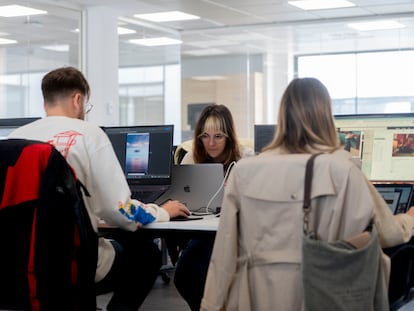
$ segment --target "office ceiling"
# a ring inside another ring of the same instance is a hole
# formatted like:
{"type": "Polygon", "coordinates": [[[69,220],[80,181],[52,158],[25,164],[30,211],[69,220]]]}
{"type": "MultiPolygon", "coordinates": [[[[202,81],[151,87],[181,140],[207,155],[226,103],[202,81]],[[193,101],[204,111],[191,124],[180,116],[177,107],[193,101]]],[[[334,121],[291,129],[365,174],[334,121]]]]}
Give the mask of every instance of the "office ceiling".
{"type": "MultiPolygon", "coordinates": [[[[0,18],[0,32],[10,33],[24,41],[28,36],[27,28],[30,27],[30,39],[32,44],[50,40],[52,36],[58,39],[77,40],[72,30],[77,26],[74,22],[77,9],[84,9],[91,6],[106,6],[116,9],[121,17],[119,22],[122,26],[135,29],[137,34],[120,36],[121,54],[128,58],[128,51],[136,48],[126,41],[131,38],[165,35],[182,38],[183,43],[180,50],[181,58],[190,58],[215,55],[251,54],[272,53],[276,54],[289,52],[302,54],[385,49],[402,49],[414,47],[414,0],[351,0],[357,6],[348,8],[308,11],[304,11],[288,4],[286,0],[111,0],[26,0],[14,2],[19,4],[46,9],[54,15],[38,15],[31,18],[15,18],[15,22],[4,24],[4,18],[0,18]],[[161,23],[156,24],[136,19],[133,15],[139,13],[150,13],[177,10],[202,17],[197,20],[161,23]],[[359,32],[348,27],[346,23],[379,19],[391,19],[401,22],[405,27],[400,29],[359,32]],[[74,9],[73,14],[65,10],[61,11],[59,7],[74,9]]],[[[147,63],[155,55],[151,48],[147,49],[148,53],[141,59],[147,63]]],[[[10,4],[10,1],[0,0],[0,5],[10,4]]]]}

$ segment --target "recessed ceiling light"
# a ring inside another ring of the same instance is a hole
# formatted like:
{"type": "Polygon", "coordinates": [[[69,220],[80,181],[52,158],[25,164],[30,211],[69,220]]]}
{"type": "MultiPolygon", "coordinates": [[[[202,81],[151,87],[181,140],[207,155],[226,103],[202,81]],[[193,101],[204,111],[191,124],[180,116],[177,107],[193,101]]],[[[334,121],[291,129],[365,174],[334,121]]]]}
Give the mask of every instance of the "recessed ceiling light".
{"type": "Polygon", "coordinates": [[[135,30],[123,27],[117,27],[117,34],[119,35],[132,34],[137,32],[135,30]]]}
{"type": "Polygon", "coordinates": [[[209,48],[211,49],[190,50],[188,51],[184,51],[181,53],[188,55],[199,56],[216,55],[220,55],[229,54],[229,52],[219,49],[213,48],[209,48]]]}
{"type": "Polygon", "coordinates": [[[180,40],[164,37],[159,37],[157,38],[149,38],[137,39],[133,39],[129,40],[130,43],[147,46],[158,46],[169,45],[180,44],[183,42],[180,40]]]}
{"type": "Polygon", "coordinates": [[[188,20],[199,19],[200,17],[195,15],[189,14],[179,11],[166,11],[168,12],[164,12],[145,14],[135,14],[134,17],[150,21],[157,22],[162,22],[179,21],[188,20]]]}
{"type": "Polygon", "coordinates": [[[60,52],[68,52],[69,50],[69,45],[67,44],[63,44],[59,45],[54,45],[42,46],[43,49],[45,49],[60,52]]]}
{"type": "Polygon", "coordinates": [[[348,27],[361,31],[384,30],[387,29],[394,29],[403,28],[406,26],[396,21],[390,20],[383,20],[379,21],[361,22],[357,23],[350,23],[349,22],[348,27]]]}
{"type": "Polygon", "coordinates": [[[345,0],[299,0],[297,1],[288,1],[288,4],[292,5],[304,10],[311,10],[330,9],[339,8],[350,7],[355,6],[355,4],[349,1],[345,0]]]}
{"type": "Polygon", "coordinates": [[[27,16],[32,15],[47,14],[47,11],[41,10],[36,9],[24,6],[16,5],[7,5],[5,6],[0,6],[0,16],[4,17],[8,17],[27,16]]]}
{"type": "Polygon", "coordinates": [[[11,44],[18,43],[16,42],[18,41],[9,39],[1,38],[0,39],[0,44],[2,45],[7,44],[11,44]]]}

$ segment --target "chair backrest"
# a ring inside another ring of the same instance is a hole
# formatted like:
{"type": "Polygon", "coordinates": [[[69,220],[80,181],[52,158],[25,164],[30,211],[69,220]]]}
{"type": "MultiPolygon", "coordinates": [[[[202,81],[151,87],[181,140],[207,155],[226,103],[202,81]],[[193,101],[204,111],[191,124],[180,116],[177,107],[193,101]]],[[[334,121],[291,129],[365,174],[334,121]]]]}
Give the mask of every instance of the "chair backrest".
{"type": "Polygon", "coordinates": [[[389,287],[388,293],[390,306],[390,311],[394,311],[397,310],[409,302],[414,298],[414,237],[409,242],[392,248],[385,249],[384,252],[391,258],[391,269],[389,287]]]}
{"type": "Polygon", "coordinates": [[[96,310],[96,302],[94,281],[97,259],[97,236],[93,229],[82,198],[81,187],[72,170],[63,157],[54,147],[46,143],[19,139],[0,140],[0,244],[2,248],[0,259],[0,309],[15,310],[96,310]]]}

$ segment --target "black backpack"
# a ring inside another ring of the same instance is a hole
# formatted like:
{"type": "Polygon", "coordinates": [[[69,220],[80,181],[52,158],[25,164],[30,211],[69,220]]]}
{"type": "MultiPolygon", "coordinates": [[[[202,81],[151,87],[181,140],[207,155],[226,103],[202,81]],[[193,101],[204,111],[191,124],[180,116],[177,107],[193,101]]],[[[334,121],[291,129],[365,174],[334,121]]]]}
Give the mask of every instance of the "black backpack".
{"type": "Polygon", "coordinates": [[[83,201],[81,185],[74,175],[73,171],[61,154],[51,145],[46,143],[19,139],[0,140],[0,245],[1,249],[0,262],[0,309],[15,310],[92,310],[96,310],[96,300],[94,282],[97,261],[98,239],[91,223],[83,201]]]}

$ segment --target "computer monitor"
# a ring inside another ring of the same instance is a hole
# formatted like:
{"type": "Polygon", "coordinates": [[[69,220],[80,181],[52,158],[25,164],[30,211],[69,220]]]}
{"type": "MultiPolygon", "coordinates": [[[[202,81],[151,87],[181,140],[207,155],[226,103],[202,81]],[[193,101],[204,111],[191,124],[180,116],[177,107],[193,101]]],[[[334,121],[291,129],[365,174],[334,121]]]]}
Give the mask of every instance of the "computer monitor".
{"type": "Polygon", "coordinates": [[[264,147],[270,143],[273,139],[276,128],[276,124],[255,124],[254,127],[254,150],[256,154],[260,153],[263,147],[264,147]]]}
{"type": "Polygon", "coordinates": [[[111,142],[129,184],[140,185],[163,185],[170,184],[173,159],[172,155],[173,141],[173,125],[146,125],[143,126],[103,127],[111,142]]]}
{"type": "Polygon", "coordinates": [[[40,117],[26,117],[24,118],[0,118],[0,139],[6,139],[10,133],[14,131],[17,128],[32,122],[36,120],[40,119],[40,117]]]}
{"type": "Polygon", "coordinates": [[[359,134],[360,144],[360,149],[359,153],[362,161],[362,170],[367,177],[373,181],[414,181],[414,113],[408,113],[406,114],[372,114],[350,115],[339,115],[334,117],[338,132],[359,134]],[[413,140],[413,146],[409,145],[413,140]]]}

